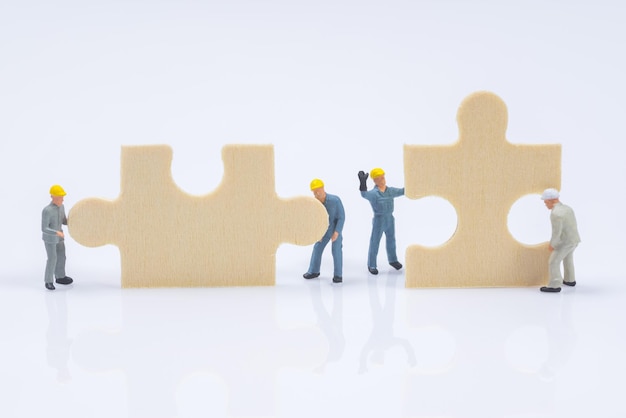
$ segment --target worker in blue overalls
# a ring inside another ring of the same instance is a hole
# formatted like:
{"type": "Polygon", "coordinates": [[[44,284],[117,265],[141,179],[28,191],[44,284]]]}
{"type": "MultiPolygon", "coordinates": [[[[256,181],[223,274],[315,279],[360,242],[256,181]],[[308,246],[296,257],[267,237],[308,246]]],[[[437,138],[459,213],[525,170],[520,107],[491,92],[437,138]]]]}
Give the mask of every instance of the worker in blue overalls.
{"type": "Polygon", "coordinates": [[[345,220],[345,212],[341,201],[339,197],[325,192],[323,180],[318,179],[313,179],[309,187],[313,193],[315,198],[323,204],[329,216],[329,225],[325,234],[314,246],[308,271],[302,276],[306,279],[312,279],[320,276],[320,269],[322,253],[329,241],[332,241],[332,253],[334,265],[334,270],[333,283],[342,283],[342,231],[345,220]]]}
{"type": "Polygon", "coordinates": [[[395,221],[393,216],[394,204],[394,198],[404,195],[404,188],[387,187],[386,183],[384,170],[380,168],[373,168],[370,174],[376,186],[368,192],[366,182],[369,174],[361,171],[358,174],[360,182],[360,188],[361,196],[369,201],[372,207],[374,215],[368,255],[368,269],[371,274],[378,275],[377,262],[377,256],[382,235],[384,232],[386,237],[386,246],[387,256],[389,264],[397,270],[402,269],[402,264],[398,262],[396,251],[395,230],[395,221]]]}

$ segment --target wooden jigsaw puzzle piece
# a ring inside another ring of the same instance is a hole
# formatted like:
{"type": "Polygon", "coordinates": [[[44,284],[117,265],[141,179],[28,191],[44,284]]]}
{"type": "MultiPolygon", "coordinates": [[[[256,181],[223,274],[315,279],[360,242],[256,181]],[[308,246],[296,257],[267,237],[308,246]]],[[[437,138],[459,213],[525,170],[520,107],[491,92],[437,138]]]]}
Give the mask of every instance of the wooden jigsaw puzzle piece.
{"type": "Polygon", "coordinates": [[[280,198],[275,193],[273,146],[269,145],[228,145],[223,148],[224,175],[221,183],[215,191],[206,195],[196,196],[185,193],[174,182],[171,175],[172,150],[168,145],[123,147],[121,161],[121,188],[119,197],[111,202],[101,199],[86,199],[77,203],[70,213],[69,230],[76,241],[86,246],[115,245],[120,249],[123,287],[249,286],[258,285],[273,285],[275,281],[275,252],[280,243],[287,242],[299,245],[309,245],[320,239],[327,227],[327,215],[322,205],[312,197],[280,198]]]}
{"type": "Polygon", "coordinates": [[[458,110],[459,139],[455,144],[447,146],[404,145],[405,191],[407,198],[416,199],[429,195],[436,195],[446,199],[455,207],[458,220],[457,228],[450,240],[435,249],[416,245],[408,248],[406,254],[406,287],[500,287],[537,286],[547,281],[548,244],[524,245],[515,240],[508,230],[507,219],[511,206],[524,195],[535,193],[540,194],[546,187],[560,187],[560,145],[521,145],[508,143],[505,136],[508,116],[506,106],[498,96],[488,92],[479,92],[466,97],[458,110]]]}

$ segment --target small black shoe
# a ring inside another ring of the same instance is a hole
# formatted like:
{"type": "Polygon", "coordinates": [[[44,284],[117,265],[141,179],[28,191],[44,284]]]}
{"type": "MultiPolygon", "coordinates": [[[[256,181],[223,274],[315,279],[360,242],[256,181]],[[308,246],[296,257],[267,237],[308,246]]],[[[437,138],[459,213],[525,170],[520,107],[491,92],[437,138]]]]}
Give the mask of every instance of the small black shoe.
{"type": "Polygon", "coordinates": [[[73,283],[73,279],[70,277],[66,276],[66,277],[56,279],[56,283],[64,285],[67,285],[73,283]]]}
{"type": "Polygon", "coordinates": [[[377,275],[378,273],[378,272],[377,268],[373,267],[368,267],[369,272],[374,275],[377,275]]]}
{"type": "Polygon", "coordinates": [[[55,286],[51,283],[45,283],[45,285],[46,289],[51,290],[55,290],[55,286]]]}
{"type": "Polygon", "coordinates": [[[403,266],[402,264],[397,261],[393,261],[395,262],[388,263],[397,270],[400,270],[403,266]]]}
{"type": "Polygon", "coordinates": [[[303,274],[304,279],[311,279],[316,278],[321,274],[319,273],[308,273],[308,272],[303,274]]]}
{"type": "Polygon", "coordinates": [[[545,292],[551,292],[553,293],[560,292],[561,290],[560,286],[559,288],[546,287],[542,287],[541,286],[540,291],[545,292]]]}
{"type": "Polygon", "coordinates": [[[342,283],[342,277],[340,276],[334,276],[333,279],[333,283],[342,283]]]}
{"type": "Polygon", "coordinates": [[[563,284],[569,286],[573,287],[576,286],[576,281],[569,282],[563,281],[563,284]]]}

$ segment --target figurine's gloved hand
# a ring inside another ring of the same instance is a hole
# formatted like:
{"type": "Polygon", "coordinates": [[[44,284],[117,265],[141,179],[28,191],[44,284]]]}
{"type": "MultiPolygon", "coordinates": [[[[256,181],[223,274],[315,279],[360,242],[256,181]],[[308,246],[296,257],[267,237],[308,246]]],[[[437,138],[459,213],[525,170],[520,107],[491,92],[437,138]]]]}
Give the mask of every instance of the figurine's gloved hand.
{"type": "Polygon", "coordinates": [[[369,175],[370,174],[363,172],[365,171],[359,171],[358,173],[358,177],[360,181],[360,185],[359,190],[362,191],[367,191],[367,188],[366,181],[369,175]]]}

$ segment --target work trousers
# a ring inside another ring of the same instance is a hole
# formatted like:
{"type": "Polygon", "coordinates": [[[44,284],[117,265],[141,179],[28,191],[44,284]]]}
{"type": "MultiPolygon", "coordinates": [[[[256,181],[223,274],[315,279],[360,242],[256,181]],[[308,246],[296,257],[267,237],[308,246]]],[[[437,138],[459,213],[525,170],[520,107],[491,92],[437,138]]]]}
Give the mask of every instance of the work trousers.
{"type": "Polygon", "coordinates": [[[575,282],[575,272],[573,258],[573,254],[578,244],[573,245],[569,245],[558,249],[554,249],[550,255],[549,260],[549,267],[550,281],[547,287],[559,288],[565,279],[566,282],[575,282]],[[564,276],[561,275],[561,271],[560,266],[562,261],[563,264],[564,276]]]}
{"type": "Polygon", "coordinates": [[[398,261],[396,253],[395,226],[395,218],[391,214],[387,215],[375,215],[372,222],[372,231],[370,241],[368,256],[368,267],[373,268],[377,268],[377,256],[382,235],[384,233],[386,237],[386,249],[388,261],[390,263],[398,261]]]}
{"type": "MultiPolygon", "coordinates": [[[[330,240],[330,236],[324,236],[322,239],[314,244],[313,252],[311,258],[308,273],[320,273],[321,259],[323,251],[330,240]]],[[[334,265],[334,276],[342,277],[342,267],[343,263],[342,258],[342,234],[339,234],[336,240],[333,242],[331,247],[334,265]]]]}
{"type": "Polygon", "coordinates": [[[47,255],[47,260],[44,279],[46,283],[53,283],[54,277],[58,278],[62,278],[66,276],[65,271],[65,266],[66,258],[64,241],[60,241],[59,243],[50,243],[44,242],[47,255]]]}

